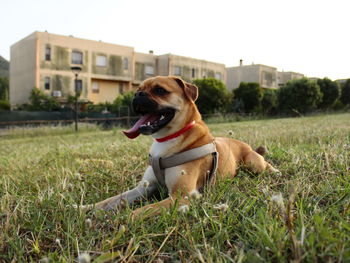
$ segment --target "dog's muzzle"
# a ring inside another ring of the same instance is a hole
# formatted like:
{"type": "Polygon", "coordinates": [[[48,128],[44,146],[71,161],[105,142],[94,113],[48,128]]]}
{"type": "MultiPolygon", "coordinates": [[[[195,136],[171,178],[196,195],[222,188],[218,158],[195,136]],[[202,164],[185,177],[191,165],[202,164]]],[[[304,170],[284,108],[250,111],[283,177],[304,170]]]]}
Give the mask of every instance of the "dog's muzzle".
{"type": "Polygon", "coordinates": [[[140,118],[130,130],[123,132],[127,137],[131,139],[136,138],[139,134],[150,135],[158,131],[164,127],[174,118],[176,110],[170,107],[163,107],[153,100],[154,99],[149,98],[148,94],[142,91],[136,93],[132,103],[133,108],[135,112],[141,115],[140,118]]]}

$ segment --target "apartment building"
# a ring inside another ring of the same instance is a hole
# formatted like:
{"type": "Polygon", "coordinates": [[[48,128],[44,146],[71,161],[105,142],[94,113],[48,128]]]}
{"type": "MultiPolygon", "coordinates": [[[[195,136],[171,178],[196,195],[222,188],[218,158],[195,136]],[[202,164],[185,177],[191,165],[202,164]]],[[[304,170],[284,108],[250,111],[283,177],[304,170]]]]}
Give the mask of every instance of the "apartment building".
{"type": "Polygon", "coordinates": [[[138,53],[135,52],[135,69],[133,81],[133,86],[134,88],[138,87],[141,83],[141,82],[147,78],[154,76],[158,73],[157,64],[157,56],[154,55],[152,50],[148,53],[150,54],[138,53]]]}
{"type": "Polygon", "coordinates": [[[79,75],[78,85],[80,85],[82,90],[81,95],[81,100],[92,101],[95,103],[108,101],[112,101],[119,94],[127,90],[131,89],[134,72],[134,49],[129,47],[82,39],[52,34],[45,32],[35,32],[11,46],[10,71],[10,101],[11,105],[21,104],[28,102],[28,98],[31,90],[35,87],[59,99],[64,103],[70,95],[74,95],[74,75],[71,70],[71,66],[80,66],[82,69],[79,75]]]}
{"type": "Polygon", "coordinates": [[[147,54],[135,52],[133,47],[124,46],[66,36],[57,35],[46,32],[35,32],[11,46],[10,63],[10,102],[12,106],[28,102],[31,90],[35,87],[52,96],[57,97],[62,103],[66,102],[69,96],[75,94],[74,87],[75,76],[71,70],[72,65],[83,68],[79,74],[78,84],[81,89],[81,100],[90,101],[94,103],[111,102],[119,95],[138,86],[144,79],[157,75],[177,75],[189,81],[197,78],[208,77],[215,77],[225,82],[225,65],[212,62],[169,54],[157,56],[151,51],[147,54]]]}
{"type": "Polygon", "coordinates": [[[224,64],[217,63],[204,60],[195,59],[193,58],[180,56],[172,54],[166,54],[158,56],[158,74],[163,76],[170,75],[179,76],[185,80],[190,82],[195,79],[208,77],[215,78],[224,82],[225,84],[226,78],[226,69],[224,64]]]}
{"type": "Polygon", "coordinates": [[[278,88],[277,79],[277,68],[260,64],[243,65],[242,59],[239,66],[226,68],[227,80],[227,89],[232,90],[238,88],[241,82],[254,82],[259,83],[262,88],[276,89],[278,88]]]}
{"type": "Polygon", "coordinates": [[[277,72],[277,78],[278,86],[280,87],[282,86],[289,81],[295,79],[299,79],[304,77],[304,75],[300,73],[294,72],[290,72],[292,71],[287,72],[281,71],[283,72],[277,72]]]}

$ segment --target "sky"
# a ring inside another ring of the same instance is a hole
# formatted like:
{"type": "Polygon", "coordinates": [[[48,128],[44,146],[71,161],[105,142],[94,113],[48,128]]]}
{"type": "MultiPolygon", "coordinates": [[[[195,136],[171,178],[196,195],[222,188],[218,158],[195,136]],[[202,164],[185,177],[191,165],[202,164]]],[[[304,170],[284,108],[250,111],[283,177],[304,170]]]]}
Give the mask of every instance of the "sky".
{"type": "Polygon", "coordinates": [[[10,46],[35,31],[47,31],[51,33],[76,37],[135,47],[135,51],[147,53],[152,49],[156,55],[169,53],[222,63],[229,67],[238,66],[241,58],[244,64],[262,64],[275,67],[280,71],[292,71],[302,73],[309,77],[327,77],[334,79],[350,78],[350,0],[204,0],[101,0],[97,1],[89,0],[0,0],[0,55],[10,60],[10,46]]]}

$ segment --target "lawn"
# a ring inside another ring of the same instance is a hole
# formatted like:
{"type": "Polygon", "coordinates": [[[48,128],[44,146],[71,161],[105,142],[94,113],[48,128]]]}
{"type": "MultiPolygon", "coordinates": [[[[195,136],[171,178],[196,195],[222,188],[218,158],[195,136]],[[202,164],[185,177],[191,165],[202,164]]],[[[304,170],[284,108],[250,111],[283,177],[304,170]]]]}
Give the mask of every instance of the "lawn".
{"type": "Polygon", "coordinates": [[[308,262],[350,262],[350,113],[310,117],[210,124],[214,136],[227,136],[247,142],[254,147],[266,145],[270,151],[265,158],[281,171],[282,175],[261,174],[257,176],[241,169],[237,176],[205,189],[202,198],[193,200],[189,212],[179,212],[176,206],[156,217],[131,222],[130,217],[131,206],[122,211],[103,212],[95,211],[84,213],[71,207],[77,203],[92,203],[114,195],[134,186],[141,177],[147,164],[148,148],[152,141],[149,137],[142,136],[132,141],[121,134],[121,129],[103,131],[94,126],[81,126],[79,133],[73,133],[73,127],[65,127],[0,130],[0,262],[38,262],[73,262],[79,258],[80,262],[169,262],[289,262],[293,260],[308,262]]]}

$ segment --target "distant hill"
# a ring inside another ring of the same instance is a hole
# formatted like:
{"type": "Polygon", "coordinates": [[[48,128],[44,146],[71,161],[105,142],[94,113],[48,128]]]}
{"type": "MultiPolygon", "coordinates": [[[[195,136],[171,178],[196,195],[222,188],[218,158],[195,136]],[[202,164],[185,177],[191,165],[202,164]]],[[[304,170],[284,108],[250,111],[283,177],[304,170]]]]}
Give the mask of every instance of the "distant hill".
{"type": "Polygon", "coordinates": [[[5,77],[9,78],[9,63],[6,59],[1,56],[0,57],[0,77],[5,77]]]}

